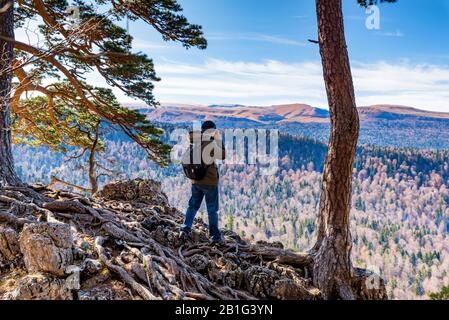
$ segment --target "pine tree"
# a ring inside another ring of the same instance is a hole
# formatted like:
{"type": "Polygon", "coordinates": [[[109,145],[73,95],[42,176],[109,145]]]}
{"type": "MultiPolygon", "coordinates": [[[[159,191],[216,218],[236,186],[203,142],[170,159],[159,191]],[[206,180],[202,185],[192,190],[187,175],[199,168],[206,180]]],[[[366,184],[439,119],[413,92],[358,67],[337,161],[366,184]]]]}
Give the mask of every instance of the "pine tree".
{"type": "Polygon", "coordinates": [[[233,231],[234,229],[234,220],[233,215],[231,211],[228,212],[227,221],[227,229],[233,231]]]}
{"type": "Polygon", "coordinates": [[[132,52],[133,37],[120,25],[127,15],[131,21],[142,20],[161,34],[164,40],[180,42],[185,48],[196,47],[204,49],[207,45],[200,26],[190,24],[181,13],[182,9],[176,0],[155,0],[150,2],[142,0],[125,1],[121,0],[112,1],[98,0],[91,1],[77,0],[73,2],[79,17],[69,16],[70,6],[66,0],[20,0],[13,8],[14,0],[0,0],[0,37],[0,75],[1,79],[0,98],[1,105],[0,116],[0,184],[20,184],[14,171],[11,150],[11,130],[10,114],[12,110],[14,127],[17,133],[16,141],[59,148],[71,146],[81,148],[92,147],[92,143],[85,139],[89,132],[92,136],[92,124],[99,119],[104,123],[122,131],[146,151],[150,159],[162,164],[167,162],[169,148],[159,141],[162,130],[148,122],[143,114],[119,105],[110,89],[92,87],[85,80],[85,75],[94,71],[110,85],[120,90],[130,97],[142,100],[149,106],[158,106],[153,94],[154,82],[158,81],[152,60],[144,54],[132,52]],[[41,39],[38,45],[14,40],[14,28],[25,27],[30,19],[41,21],[37,31],[41,39]],[[34,100],[22,99],[24,94],[38,92],[42,97],[34,100]],[[81,138],[78,144],[77,134],[81,138]],[[48,85],[42,83],[53,82],[48,85]]]}
{"type": "Polygon", "coordinates": [[[431,300],[449,300],[449,286],[445,286],[447,287],[443,287],[441,291],[436,293],[430,293],[429,296],[431,300]]]}
{"type": "MultiPolygon", "coordinates": [[[[323,67],[323,71],[331,117],[331,131],[328,152],[324,170],[318,222],[318,232],[317,241],[311,252],[314,259],[313,275],[314,283],[322,292],[325,299],[355,299],[354,274],[351,258],[352,241],[349,226],[349,216],[351,200],[352,176],[359,133],[359,120],[349,58],[345,36],[342,7],[342,0],[316,0],[316,6],[318,22],[318,40],[323,67]]],[[[359,5],[366,6],[384,1],[369,0],[358,0],[359,5]]],[[[395,0],[386,0],[387,3],[395,0]]]]}

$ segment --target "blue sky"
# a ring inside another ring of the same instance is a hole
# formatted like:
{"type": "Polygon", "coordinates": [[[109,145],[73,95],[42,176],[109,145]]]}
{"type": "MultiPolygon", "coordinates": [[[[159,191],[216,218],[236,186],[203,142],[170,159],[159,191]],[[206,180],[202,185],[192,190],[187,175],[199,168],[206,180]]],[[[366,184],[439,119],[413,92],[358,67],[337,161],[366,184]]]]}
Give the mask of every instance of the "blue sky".
{"type": "MultiPolygon", "coordinates": [[[[317,29],[316,25],[315,0],[310,0],[181,0],[186,15],[192,21],[202,25],[210,44],[205,56],[211,56],[222,59],[256,61],[267,59],[275,59],[286,62],[318,59],[318,52],[316,46],[308,45],[298,48],[294,47],[307,42],[307,38],[316,38],[317,29]]],[[[380,59],[393,60],[407,58],[420,62],[428,62],[432,58],[434,62],[449,63],[449,0],[400,0],[395,4],[383,4],[379,6],[381,17],[381,31],[369,31],[365,26],[366,15],[365,10],[356,5],[356,0],[344,0],[344,9],[347,39],[352,59],[367,62],[380,59]]]]}
{"type": "MultiPolygon", "coordinates": [[[[136,36],[136,49],[146,52],[155,60],[157,71],[163,80],[157,84],[155,92],[158,99],[163,102],[194,103],[198,104],[229,103],[259,105],[299,102],[326,108],[327,103],[322,80],[318,46],[307,42],[308,38],[317,39],[315,0],[180,0],[186,15],[191,22],[201,24],[209,42],[208,50],[202,51],[195,49],[185,50],[177,44],[164,43],[156,33],[139,23],[131,25],[131,32],[136,36]]],[[[395,4],[380,4],[380,30],[368,30],[365,25],[368,14],[352,0],[344,0],[345,27],[359,105],[376,104],[403,104],[431,110],[449,111],[449,0],[400,0],[395,4]]]]}
{"type": "MultiPolygon", "coordinates": [[[[180,44],[164,42],[156,31],[142,22],[131,22],[130,31],[135,38],[134,49],[146,53],[154,59],[157,73],[163,80],[156,84],[155,93],[157,99],[162,102],[193,104],[225,104],[267,105],[299,102],[326,109],[327,105],[318,46],[307,42],[307,39],[317,39],[315,0],[178,0],[184,8],[184,13],[190,22],[202,25],[210,46],[204,51],[196,49],[185,50],[180,44]]],[[[356,91],[358,105],[395,104],[417,107],[424,109],[449,112],[449,0],[400,0],[395,4],[380,4],[380,30],[370,30],[366,28],[367,12],[356,4],[356,0],[343,0],[346,33],[356,91]]],[[[116,91],[119,100],[128,103],[131,99],[116,91]]],[[[102,85],[99,77],[93,76],[89,78],[94,84],[102,85]]],[[[23,37],[18,31],[18,38],[23,37]]]]}

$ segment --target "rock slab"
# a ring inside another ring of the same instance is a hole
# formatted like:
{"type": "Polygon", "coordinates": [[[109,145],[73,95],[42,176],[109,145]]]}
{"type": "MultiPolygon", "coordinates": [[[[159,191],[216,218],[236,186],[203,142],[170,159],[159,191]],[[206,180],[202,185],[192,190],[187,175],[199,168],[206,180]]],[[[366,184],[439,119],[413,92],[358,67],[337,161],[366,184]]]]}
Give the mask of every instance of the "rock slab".
{"type": "Polygon", "coordinates": [[[72,233],[69,225],[61,223],[40,223],[26,225],[21,233],[19,241],[20,245],[20,250],[23,254],[26,267],[29,273],[38,272],[47,272],[60,277],[65,275],[65,269],[73,263],[72,243],[73,243],[72,233]]]}

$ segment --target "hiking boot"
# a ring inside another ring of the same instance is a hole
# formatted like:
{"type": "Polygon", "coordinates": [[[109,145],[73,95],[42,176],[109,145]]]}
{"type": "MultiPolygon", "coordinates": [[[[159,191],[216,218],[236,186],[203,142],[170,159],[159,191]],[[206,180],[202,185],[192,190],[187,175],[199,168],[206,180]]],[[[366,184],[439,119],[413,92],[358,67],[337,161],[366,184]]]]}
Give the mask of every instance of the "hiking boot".
{"type": "Polygon", "coordinates": [[[224,241],[223,237],[218,238],[220,239],[211,239],[210,241],[210,245],[213,246],[220,246],[225,245],[225,239],[224,241]]]}

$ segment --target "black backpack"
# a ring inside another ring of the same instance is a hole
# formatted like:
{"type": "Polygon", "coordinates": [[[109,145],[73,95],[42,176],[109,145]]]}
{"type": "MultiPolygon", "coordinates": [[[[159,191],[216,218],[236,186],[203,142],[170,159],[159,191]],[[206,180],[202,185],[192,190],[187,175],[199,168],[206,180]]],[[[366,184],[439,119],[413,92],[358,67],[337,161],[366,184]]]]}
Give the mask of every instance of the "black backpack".
{"type": "Polygon", "coordinates": [[[206,176],[209,167],[210,166],[203,163],[202,158],[201,160],[201,164],[194,164],[193,162],[195,149],[194,144],[190,144],[189,148],[186,152],[183,158],[183,162],[182,165],[184,173],[186,177],[192,180],[198,181],[203,180],[206,176]],[[188,161],[184,161],[186,156],[189,156],[188,161]]]}

